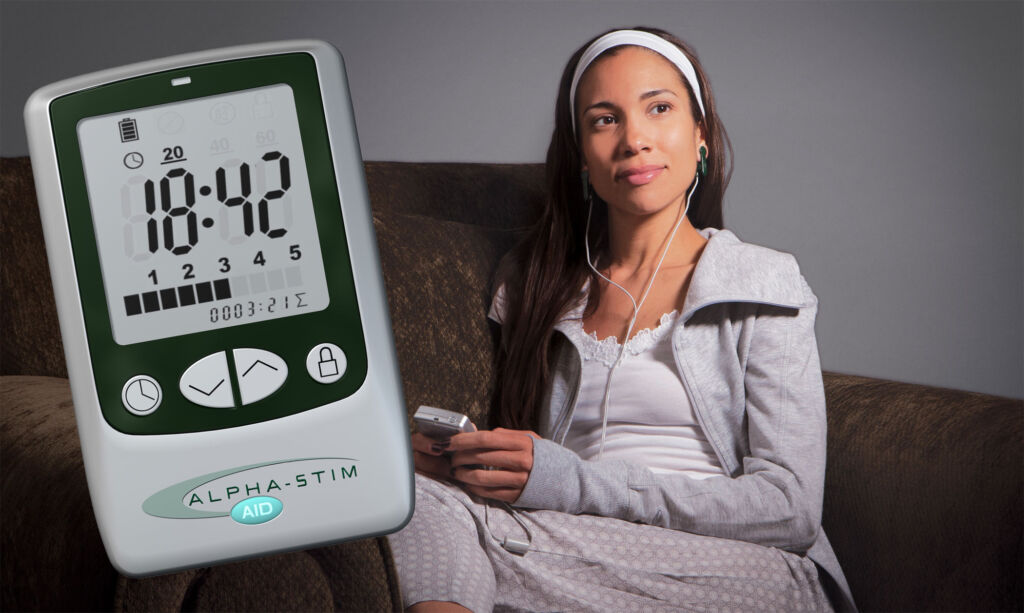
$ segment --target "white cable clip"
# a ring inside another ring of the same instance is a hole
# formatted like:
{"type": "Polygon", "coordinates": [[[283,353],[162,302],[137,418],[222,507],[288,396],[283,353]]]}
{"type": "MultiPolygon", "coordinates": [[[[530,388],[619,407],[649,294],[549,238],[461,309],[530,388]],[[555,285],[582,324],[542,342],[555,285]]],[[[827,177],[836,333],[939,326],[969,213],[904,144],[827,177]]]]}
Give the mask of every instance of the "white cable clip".
{"type": "Polygon", "coordinates": [[[529,542],[526,542],[506,536],[502,542],[502,547],[512,553],[519,555],[524,555],[529,549],[533,541],[532,533],[525,523],[519,518],[518,514],[507,502],[501,501],[501,503],[525,531],[529,542]]]}
{"type": "Polygon", "coordinates": [[[529,543],[514,539],[506,536],[502,544],[503,548],[512,553],[519,555],[524,555],[528,551],[530,546],[529,543]]]}

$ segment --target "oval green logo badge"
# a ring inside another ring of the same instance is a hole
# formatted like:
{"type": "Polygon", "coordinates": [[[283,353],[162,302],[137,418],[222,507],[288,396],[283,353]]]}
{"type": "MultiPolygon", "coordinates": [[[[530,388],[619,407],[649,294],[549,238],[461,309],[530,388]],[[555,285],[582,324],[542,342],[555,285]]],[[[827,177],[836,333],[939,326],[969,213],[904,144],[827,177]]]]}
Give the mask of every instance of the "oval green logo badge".
{"type": "Polygon", "coordinates": [[[237,522],[250,525],[261,524],[270,521],[279,515],[283,509],[283,504],[278,499],[268,496],[257,496],[240,501],[232,509],[230,515],[237,522]]]}

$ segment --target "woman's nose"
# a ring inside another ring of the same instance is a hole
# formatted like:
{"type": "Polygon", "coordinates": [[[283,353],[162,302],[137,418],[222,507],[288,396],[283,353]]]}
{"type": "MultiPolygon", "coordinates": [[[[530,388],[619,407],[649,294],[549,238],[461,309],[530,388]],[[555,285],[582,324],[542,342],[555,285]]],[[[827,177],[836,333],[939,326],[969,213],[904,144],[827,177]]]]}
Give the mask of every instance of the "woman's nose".
{"type": "Polygon", "coordinates": [[[650,150],[650,138],[646,127],[641,121],[625,119],[622,125],[622,140],[621,144],[622,152],[625,156],[630,156],[635,155],[641,152],[650,150]]]}

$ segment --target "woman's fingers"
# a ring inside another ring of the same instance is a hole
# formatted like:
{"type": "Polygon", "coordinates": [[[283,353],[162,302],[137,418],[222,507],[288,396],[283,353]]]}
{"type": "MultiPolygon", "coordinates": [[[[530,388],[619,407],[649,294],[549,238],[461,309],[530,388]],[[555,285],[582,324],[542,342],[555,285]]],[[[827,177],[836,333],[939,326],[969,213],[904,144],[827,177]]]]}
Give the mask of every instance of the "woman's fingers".
{"type": "Polygon", "coordinates": [[[513,503],[518,499],[522,492],[522,488],[497,488],[483,487],[471,484],[463,483],[462,487],[468,491],[480,497],[504,501],[509,503],[513,503]]]}
{"type": "Polygon", "coordinates": [[[522,490],[528,480],[532,466],[532,455],[527,451],[483,450],[456,451],[451,457],[452,475],[461,482],[488,488],[514,488],[517,492],[522,490]]]}
{"type": "Polygon", "coordinates": [[[433,476],[450,478],[451,465],[449,459],[443,456],[436,456],[423,453],[415,449],[413,453],[415,469],[420,472],[433,476]]]}
{"type": "Polygon", "coordinates": [[[522,450],[532,450],[531,431],[511,430],[499,428],[492,430],[460,433],[451,437],[448,450],[453,451],[477,449],[522,450]]]}
{"type": "MultiPolygon", "coordinates": [[[[533,440],[541,438],[534,431],[498,428],[491,430],[458,433],[452,436],[446,450],[452,477],[465,489],[483,497],[513,502],[519,498],[528,480],[533,467],[533,440]]],[[[424,455],[434,453],[433,449],[424,455]]]]}
{"type": "Polygon", "coordinates": [[[528,472],[501,469],[489,470],[472,465],[468,466],[453,466],[453,477],[465,484],[477,486],[487,489],[492,488],[507,488],[521,491],[529,478],[528,472]]]}
{"type": "Polygon", "coordinates": [[[505,450],[495,450],[476,449],[455,452],[451,454],[450,459],[453,467],[480,465],[493,467],[511,471],[529,472],[532,468],[532,454],[522,450],[509,451],[505,450]]]}
{"type": "Polygon", "coordinates": [[[499,431],[518,434],[525,434],[538,439],[543,438],[535,432],[531,430],[512,430],[499,427],[494,429],[495,433],[499,431]]]}
{"type": "Polygon", "coordinates": [[[443,454],[446,450],[440,445],[450,439],[442,441],[428,437],[421,433],[417,432],[411,435],[413,449],[422,453],[435,456],[443,454]]]}
{"type": "Polygon", "coordinates": [[[533,465],[533,441],[525,431],[497,429],[493,431],[484,431],[458,434],[452,437],[448,449],[452,452],[451,461],[453,467],[477,464],[496,467],[510,471],[529,473],[533,465]]]}

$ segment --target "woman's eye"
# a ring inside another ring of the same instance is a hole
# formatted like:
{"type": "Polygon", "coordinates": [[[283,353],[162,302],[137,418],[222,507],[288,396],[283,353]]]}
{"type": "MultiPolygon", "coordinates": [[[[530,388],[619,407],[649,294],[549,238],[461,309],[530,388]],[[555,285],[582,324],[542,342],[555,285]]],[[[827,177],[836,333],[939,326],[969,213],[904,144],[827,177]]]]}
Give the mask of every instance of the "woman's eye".
{"type": "Polygon", "coordinates": [[[602,116],[595,118],[592,122],[594,126],[599,126],[610,125],[614,120],[614,118],[606,115],[607,116],[602,116]]]}
{"type": "Polygon", "coordinates": [[[667,112],[672,107],[668,104],[664,103],[660,103],[653,107],[658,115],[667,112]]]}

